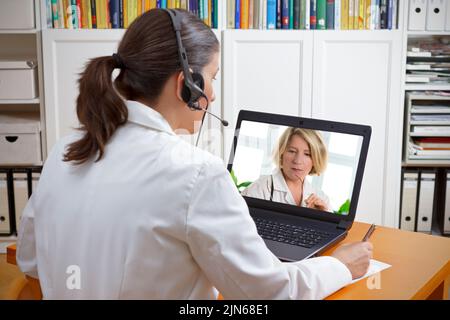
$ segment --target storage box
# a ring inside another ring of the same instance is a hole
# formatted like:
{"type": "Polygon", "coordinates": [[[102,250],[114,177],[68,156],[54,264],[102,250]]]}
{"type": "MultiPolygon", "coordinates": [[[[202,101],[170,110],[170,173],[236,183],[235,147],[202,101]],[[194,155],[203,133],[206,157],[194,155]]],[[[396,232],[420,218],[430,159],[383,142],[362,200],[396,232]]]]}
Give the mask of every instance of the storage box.
{"type": "Polygon", "coordinates": [[[42,161],[39,114],[31,112],[9,112],[11,113],[0,114],[0,165],[41,165],[42,161]]]}
{"type": "Polygon", "coordinates": [[[34,29],[35,25],[34,0],[0,0],[0,29],[34,29]]]}
{"type": "Polygon", "coordinates": [[[33,99],[38,96],[37,79],[37,65],[35,61],[14,61],[0,60],[0,99],[33,99]]]}

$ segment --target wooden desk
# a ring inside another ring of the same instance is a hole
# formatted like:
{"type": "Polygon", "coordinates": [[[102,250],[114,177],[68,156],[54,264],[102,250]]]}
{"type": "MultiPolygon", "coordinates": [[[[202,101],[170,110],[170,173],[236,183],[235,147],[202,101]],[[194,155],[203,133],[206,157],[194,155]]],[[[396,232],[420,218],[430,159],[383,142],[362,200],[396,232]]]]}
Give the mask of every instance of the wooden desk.
{"type": "MultiPolygon", "coordinates": [[[[369,289],[367,285],[367,278],[338,291],[327,298],[333,300],[342,299],[447,299],[450,280],[450,238],[432,236],[419,233],[377,226],[370,239],[374,246],[373,258],[392,265],[392,267],[379,273],[380,289],[369,289]]],[[[369,224],[355,222],[348,235],[340,244],[361,240],[370,226],[369,224]]],[[[336,246],[325,251],[323,255],[330,255],[336,246]]]]}
{"type": "MultiPolygon", "coordinates": [[[[374,246],[374,259],[390,264],[392,267],[379,273],[380,289],[369,289],[367,285],[367,278],[338,291],[327,298],[332,300],[343,299],[448,299],[448,292],[450,281],[450,239],[378,226],[370,239],[374,246]]],[[[347,237],[337,245],[361,240],[368,229],[369,224],[355,222],[347,237]]],[[[16,246],[12,245],[7,248],[7,262],[15,264],[16,246]]],[[[336,246],[325,251],[323,255],[330,255],[336,246]]],[[[35,284],[39,285],[35,279],[30,278],[35,284]]]]}

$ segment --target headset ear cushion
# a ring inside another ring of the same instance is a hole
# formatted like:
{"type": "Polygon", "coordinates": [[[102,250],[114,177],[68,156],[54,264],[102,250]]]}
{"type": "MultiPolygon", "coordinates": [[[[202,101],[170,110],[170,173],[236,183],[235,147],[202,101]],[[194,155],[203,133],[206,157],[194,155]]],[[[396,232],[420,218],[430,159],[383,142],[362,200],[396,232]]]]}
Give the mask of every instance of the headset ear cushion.
{"type": "MultiPolygon", "coordinates": [[[[197,85],[203,92],[204,88],[204,80],[203,76],[199,73],[192,73],[191,75],[194,83],[195,83],[196,87],[197,85]]],[[[181,93],[183,101],[187,103],[190,101],[191,97],[192,94],[190,89],[184,84],[181,93]]]]}
{"type": "Polygon", "coordinates": [[[192,77],[195,84],[203,91],[204,89],[204,80],[203,76],[199,73],[192,73],[192,77]]]}

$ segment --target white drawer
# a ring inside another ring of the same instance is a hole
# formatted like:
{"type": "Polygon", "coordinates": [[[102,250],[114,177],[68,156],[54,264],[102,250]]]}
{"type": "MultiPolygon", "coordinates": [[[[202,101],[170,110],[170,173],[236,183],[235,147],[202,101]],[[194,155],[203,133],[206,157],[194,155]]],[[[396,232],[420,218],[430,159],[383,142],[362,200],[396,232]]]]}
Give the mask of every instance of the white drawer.
{"type": "Polygon", "coordinates": [[[0,134],[0,165],[13,165],[17,164],[26,165],[38,165],[42,164],[41,148],[40,137],[40,133],[23,133],[17,134],[0,134]]]}
{"type": "Polygon", "coordinates": [[[35,27],[34,0],[0,0],[0,29],[34,29],[35,27]]]}

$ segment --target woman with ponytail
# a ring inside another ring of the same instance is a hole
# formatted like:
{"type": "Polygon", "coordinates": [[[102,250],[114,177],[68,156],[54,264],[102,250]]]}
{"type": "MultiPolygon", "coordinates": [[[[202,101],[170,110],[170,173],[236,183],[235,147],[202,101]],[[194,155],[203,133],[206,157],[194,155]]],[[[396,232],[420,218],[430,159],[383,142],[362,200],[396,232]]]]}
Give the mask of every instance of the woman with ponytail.
{"type": "MultiPolygon", "coordinates": [[[[185,142],[176,135],[178,131],[194,133],[209,104],[192,105],[188,100],[183,70],[173,24],[168,12],[161,9],[152,9],[136,19],[125,33],[116,53],[90,60],[80,78],[76,110],[80,125],[78,131],[62,139],[54,146],[45,163],[39,184],[24,210],[18,240],[17,262],[24,273],[39,279],[44,299],[216,299],[218,289],[225,298],[254,298],[281,299],[322,298],[350,282],[352,278],[361,276],[367,270],[371,249],[370,243],[359,243],[338,249],[332,257],[322,257],[288,264],[280,262],[267,248],[257,231],[244,200],[239,194],[221,160],[185,142]],[[120,72],[113,81],[114,70],[120,72]]],[[[181,37],[192,74],[200,74],[204,80],[195,82],[203,89],[205,101],[214,102],[213,82],[219,67],[220,46],[214,34],[201,20],[183,9],[174,12],[181,20],[181,37]]]]}

